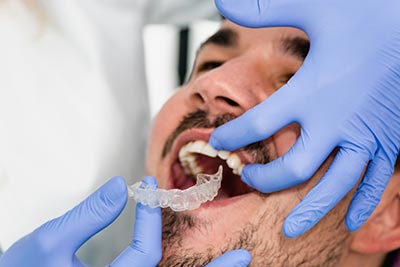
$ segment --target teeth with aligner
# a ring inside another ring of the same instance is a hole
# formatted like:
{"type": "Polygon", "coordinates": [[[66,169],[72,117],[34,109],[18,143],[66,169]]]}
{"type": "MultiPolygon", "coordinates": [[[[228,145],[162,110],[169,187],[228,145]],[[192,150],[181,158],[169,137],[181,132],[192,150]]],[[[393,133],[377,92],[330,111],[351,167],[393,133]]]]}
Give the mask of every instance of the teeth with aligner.
{"type": "Polygon", "coordinates": [[[203,171],[201,167],[197,165],[196,156],[195,158],[194,154],[200,154],[205,155],[209,157],[217,157],[217,156],[221,159],[226,160],[228,167],[231,168],[233,173],[237,175],[241,175],[242,170],[244,166],[241,161],[240,157],[236,154],[228,151],[216,150],[210,145],[206,142],[202,140],[197,140],[188,143],[180,149],[179,154],[179,159],[184,170],[186,174],[190,175],[194,175],[203,171]]]}
{"type": "Polygon", "coordinates": [[[228,151],[227,151],[222,150],[218,151],[218,157],[224,160],[226,160],[229,156],[230,152],[228,151]]]}
{"type": "Polygon", "coordinates": [[[155,189],[146,184],[144,184],[140,181],[132,185],[128,186],[128,195],[136,201],[153,208],[158,207],[164,208],[169,207],[175,211],[179,211],[192,210],[198,208],[203,203],[207,201],[212,201],[216,196],[221,185],[223,168],[220,165],[216,174],[197,174],[197,180],[196,185],[184,190],[174,189],[170,190],[160,189],[155,189]]]}
{"type": "Polygon", "coordinates": [[[206,144],[203,148],[203,150],[199,153],[201,153],[207,156],[212,157],[216,157],[218,153],[218,151],[213,148],[208,144],[206,144]]]}

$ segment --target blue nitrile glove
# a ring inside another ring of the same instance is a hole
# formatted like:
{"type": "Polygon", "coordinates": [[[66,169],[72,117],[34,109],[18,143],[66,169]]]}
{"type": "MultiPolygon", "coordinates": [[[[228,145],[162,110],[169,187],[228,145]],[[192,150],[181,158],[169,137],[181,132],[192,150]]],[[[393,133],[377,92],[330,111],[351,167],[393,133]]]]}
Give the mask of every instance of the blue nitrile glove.
{"type": "Polygon", "coordinates": [[[239,250],[235,250],[229,251],[217,258],[207,265],[204,267],[246,267],[250,264],[251,260],[251,256],[249,252],[247,250],[237,249],[239,250]]]}
{"type": "MultiPolygon", "coordinates": [[[[127,189],[124,179],[119,176],[110,180],[80,204],[62,216],[46,223],[30,234],[17,241],[0,259],[0,267],[40,267],[80,267],[87,266],[75,256],[76,251],[92,236],[107,226],[116,219],[126,205],[127,199],[127,189]]],[[[157,265],[161,257],[161,215],[160,208],[152,209],[139,204],[136,210],[135,232],[132,243],[110,266],[115,267],[153,267],[157,265]]],[[[155,183],[154,178],[146,178],[148,182],[155,183]]]]}
{"type": "Polygon", "coordinates": [[[311,48],[303,65],[289,82],[265,101],[248,111],[238,118],[216,129],[211,135],[210,142],[215,149],[234,150],[257,141],[264,140],[289,123],[298,122],[302,126],[301,135],[295,145],[282,157],[265,165],[248,165],[243,170],[243,181],[263,192],[272,192],[299,184],[310,178],[336,146],[339,150],[327,173],[285,220],[283,227],[284,234],[289,237],[295,237],[307,231],[341,200],[357,182],[365,166],[369,162],[368,169],[351,202],[346,219],[346,225],[352,231],[358,229],[368,218],[376,206],[392,174],[400,143],[400,0],[381,1],[373,0],[333,0],[329,1],[313,0],[216,0],[216,4],[222,15],[239,24],[252,27],[277,26],[293,26],[304,30],[310,38],[311,48]]]}
{"type": "MultiPolygon", "coordinates": [[[[18,241],[0,257],[0,267],[88,267],[75,256],[76,251],[92,236],[103,229],[116,219],[126,205],[127,199],[127,189],[123,178],[117,177],[110,180],[80,204],[62,216],[46,223],[28,235],[18,241]]],[[[161,213],[160,208],[153,209],[138,203],[136,210],[135,230],[131,245],[118,256],[109,267],[155,267],[160,261],[162,252],[161,243],[161,213]]],[[[207,267],[221,267],[226,266],[239,267],[246,266],[250,260],[249,252],[241,250],[228,252],[215,260],[207,267]]],[[[153,185],[156,189],[157,183],[153,177],[145,177],[144,182],[153,185]]]]}

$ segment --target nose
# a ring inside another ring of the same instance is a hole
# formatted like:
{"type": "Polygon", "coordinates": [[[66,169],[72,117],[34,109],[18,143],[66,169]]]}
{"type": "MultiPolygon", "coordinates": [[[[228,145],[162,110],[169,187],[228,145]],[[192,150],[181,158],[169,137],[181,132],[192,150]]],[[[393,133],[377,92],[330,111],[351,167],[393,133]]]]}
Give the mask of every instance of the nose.
{"type": "Polygon", "coordinates": [[[199,74],[194,80],[191,95],[198,108],[206,111],[212,116],[222,115],[228,113],[237,116],[259,103],[267,97],[267,95],[261,73],[254,65],[249,62],[244,62],[240,60],[231,60],[216,68],[207,72],[199,74]]]}

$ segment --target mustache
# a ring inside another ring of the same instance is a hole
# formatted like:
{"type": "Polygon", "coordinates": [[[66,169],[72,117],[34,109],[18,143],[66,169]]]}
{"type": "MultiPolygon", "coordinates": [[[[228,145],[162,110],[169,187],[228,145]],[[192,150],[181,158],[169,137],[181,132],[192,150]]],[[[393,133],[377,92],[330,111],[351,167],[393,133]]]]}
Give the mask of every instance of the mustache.
{"type": "MultiPolygon", "coordinates": [[[[216,128],[236,118],[236,116],[229,113],[223,114],[217,117],[211,122],[208,118],[208,113],[203,110],[197,110],[184,116],[182,120],[179,124],[177,128],[171,133],[164,145],[162,152],[162,159],[164,159],[171,150],[174,142],[179,135],[183,132],[190,129],[203,128],[216,128]]],[[[260,141],[247,145],[242,149],[249,154],[252,158],[254,163],[265,164],[271,161],[274,157],[266,144],[263,143],[266,141],[260,141]]]]}

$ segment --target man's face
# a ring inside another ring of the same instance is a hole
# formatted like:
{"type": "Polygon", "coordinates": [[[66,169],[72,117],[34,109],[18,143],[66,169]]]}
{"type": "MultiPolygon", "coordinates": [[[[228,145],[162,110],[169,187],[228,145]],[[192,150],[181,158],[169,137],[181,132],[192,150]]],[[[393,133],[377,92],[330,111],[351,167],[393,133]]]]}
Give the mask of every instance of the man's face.
{"type": "MultiPolygon", "coordinates": [[[[240,115],[269,97],[281,87],[300,67],[308,50],[308,38],[302,31],[292,28],[275,28],[253,29],[243,28],[225,20],[219,32],[208,40],[200,50],[189,82],[177,91],[168,101],[155,119],[152,129],[148,150],[146,167],[148,174],[157,177],[160,188],[177,188],[184,189],[193,184],[193,178],[185,174],[178,156],[180,149],[189,142],[202,139],[207,142],[211,132],[216,127],[240,115]]],[[[330,162],[330,157],[310,181],[297,187],[270,194],[263,194],[246,187],[226,164],[224,159],[195,155],[196,165],[200,167],[204,173],[215,173],[219,164],[224,166],[223,182],[217,200],[203,205],[197,210],[175,213],[168,209],[163,210],[163,258],[161,266],[202,266],[225,251],[235,248],[244,248],[249,250],[253,256],[252,266],[336,266],[341,256],[343,247],[348,237],[343,221],[349,197],[347,197],[315,227],[303,236],[295,239],[288,239],[283,236],[281,229],[284,218],[322,176],[330,162]]],[[[266,163],[273,160],[287,152],[295,142],[300,133],[300,128],[296,123],[285,127],[268,139],[234,152],[244,164],[253,163],[266,163]]]]}

